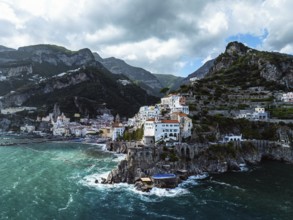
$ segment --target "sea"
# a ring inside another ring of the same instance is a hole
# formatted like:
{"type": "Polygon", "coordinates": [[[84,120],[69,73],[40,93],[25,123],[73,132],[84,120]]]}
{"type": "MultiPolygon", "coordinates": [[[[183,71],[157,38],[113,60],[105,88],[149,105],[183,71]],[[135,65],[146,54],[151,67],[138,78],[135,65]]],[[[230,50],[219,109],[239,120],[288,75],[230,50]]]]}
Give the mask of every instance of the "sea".
{"type": "Polygon", "coordinates": [[[95,181],[107,176],[110,171],[123,159],[124,155],[115,154],[107,152],[104,145],[78,143],[72,142],[52,142],[28,144],[10,145],[8,143],[24,143],[25,137],[1,135],[0,140],[0,170],[0,219],[38,220],[49,219],[67,220],[80,219],[84,220],[105,219],[210,219],[216,220],[221,219],[293,219],[293,166],[285,163],[270,161],[264,161],[256,166],[246,167],[240,172],[233,172],[222,174],[193,176],[172,190],[154,188],[150,193],[137,192],[132,185],[124,184],[103,185],[95,181]]]}

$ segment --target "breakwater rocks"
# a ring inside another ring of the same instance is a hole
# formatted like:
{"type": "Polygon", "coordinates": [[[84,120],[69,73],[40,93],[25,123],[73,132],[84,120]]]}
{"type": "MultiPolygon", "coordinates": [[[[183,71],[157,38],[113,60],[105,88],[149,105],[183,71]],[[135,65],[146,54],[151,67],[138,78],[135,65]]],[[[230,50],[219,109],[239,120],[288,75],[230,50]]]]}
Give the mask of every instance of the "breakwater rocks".
{"type": "Polygon", "coordinates": [[[243,166],[247,165],[260,163],[262,159],[269,159],[288,162],[293,164],[293,150],[292,145],[286,145],[276,142],[272,142],[259,140],[257,141],[233,142],[222,144],[211,144],[207,145],[197,144],[188,144],[184,143],[172,147],[160,146],[146,146],[129,144],[129,142],[121,142],[113,143],[112,148],[115,152],[123,150],[124,153],[126,148],[127,154],[126,159],[120,162],[117,168],[111,171],[105,183],[116,183],[125,182],[133,184],[143,177],[149,177],[159,173],[174,173],[179,177],[181,172],[184,170],[187,176],[205,173],[221,173],[229,171],[236,171],[241,170],[243,166]]]}

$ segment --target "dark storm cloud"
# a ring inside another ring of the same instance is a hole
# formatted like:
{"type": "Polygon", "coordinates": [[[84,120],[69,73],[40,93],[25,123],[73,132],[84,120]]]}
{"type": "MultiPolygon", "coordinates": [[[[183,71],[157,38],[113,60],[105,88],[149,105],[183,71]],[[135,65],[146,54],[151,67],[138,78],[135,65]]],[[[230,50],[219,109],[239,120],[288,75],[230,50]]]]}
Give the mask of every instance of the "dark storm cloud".
{"type": "Polygon", "coordinates": [[[281,4],[273,0],[257,0],[253,1],[239,0],[134,0],[78,0],[74,1],[66,0],[37,0],[1,0],[0,5],[0,39],[5,46],[16,47],[31,44],[45,43],[58,44],[75,50],[86,47],[98,52],[103,56],[114,56],[124,59],[131,64],[138,66],[160,73],[171,73],[180,74],[185,65],[192,59],[202,60],[207,58],[214,57],[224,50],[227,38],[239,34],[249,34],[256,37],[262,36],[265,29],[268,33],[259,47],[263,49],[267,49],[293,53],[292,34],[292,16],[291,9],[293,5],[292,1],[283,0],[281,4]]]}

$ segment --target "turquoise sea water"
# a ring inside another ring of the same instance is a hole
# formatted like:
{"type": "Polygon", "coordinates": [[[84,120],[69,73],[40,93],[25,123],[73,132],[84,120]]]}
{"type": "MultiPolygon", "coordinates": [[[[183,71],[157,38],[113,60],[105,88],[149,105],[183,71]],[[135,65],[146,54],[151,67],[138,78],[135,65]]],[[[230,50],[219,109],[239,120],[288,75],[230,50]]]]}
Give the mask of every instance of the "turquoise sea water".
{"type": "MultiPolygon", "coordinates": [[[[48,143],[0,147],[0,219],[133,219],[293,219],[293,165],[276,162],[265,162],[258,166],[250,168],[248,172],[236,172],[210,176],[204,179],[193,177],[176,189],[171,190],[155,189],[149,193],[140,193],[135,191],[133,187],[126,184],[110,185],[95,184],[95,180],[107,175],[110,170],[116,167],[120,157],[104,151],[102,146],[59,142],[61,143],[48,143]]],[[[7,137],[1,136],[0,143],[14,142],[16,137],[7,137]]]]}

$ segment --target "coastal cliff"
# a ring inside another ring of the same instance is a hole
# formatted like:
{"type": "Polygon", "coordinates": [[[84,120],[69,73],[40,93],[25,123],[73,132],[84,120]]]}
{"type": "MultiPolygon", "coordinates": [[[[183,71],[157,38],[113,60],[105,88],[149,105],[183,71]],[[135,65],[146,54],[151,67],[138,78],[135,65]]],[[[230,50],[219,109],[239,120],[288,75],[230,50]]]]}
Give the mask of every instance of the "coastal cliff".
{"type": "MultiPolygon", "coordinates": [[[[212,144],[208,145],[198,144],[188,144],[184,143],[170,148],[160,146],[154,147],[155,146],[150,147],[138,145],[129,147],[128,146],[126,159],[121,161],[117,168],[111,171],[105,183],[116,183],[125,182],[133,184],[142,177],[152,176],[159,173],[177,173],[182,170],[186,171],[186,176],[208,173],[222,173],[230,171],[239,171],[247,165],[260,163],[264,159],[283,161],[289,163],[293,163],[293,150],[292,146],[282,144],[277,142],[256,140],[255,141],[233,142],[222,144],[212,144]]],[[[116,145],[116,150],[123,146],[127,146],[127,143],[123,143],[119,148],[119,144],[116,145]]]]}

